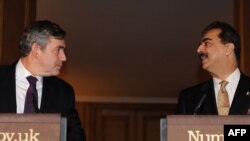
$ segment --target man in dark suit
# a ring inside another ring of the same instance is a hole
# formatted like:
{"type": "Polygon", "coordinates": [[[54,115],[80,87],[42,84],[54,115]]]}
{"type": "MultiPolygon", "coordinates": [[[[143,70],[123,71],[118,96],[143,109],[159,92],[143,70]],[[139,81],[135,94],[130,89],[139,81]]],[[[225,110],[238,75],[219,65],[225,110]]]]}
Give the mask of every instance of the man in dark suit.
{"type": "Polygon", "coordinates": [[[0,113],[18,113],[18,114],[35,112],[40,113],[60,113],[62,116],[67,118],[67,141],[85,141],[85,135],[82,128],[78,114],[75,108],[75,100],[74,91],[71,85],[61,79],[55,76],[59,74],[63,62],[67,60],[64,52],[65,46],[65,40],[64,40],[66,33],[60,26],[50,21],[37,21],[27,27],[21,37],[20,46],[20,54],[21,56],[19,60],[13,64],[8,66],[0,66],[0,113]],[[29,76],[33,76],[36,81],[36,85],[32,88],[34,88],[31,108],[36,109],[33,111],[26,111],[27,106],[24,104],[28,101],[26,95],[27,90],[31,85],[26,78],[29,76]]]}
{"type": "Polygon", "coordinates": [[[202,32],[202,37],[197,51],[201,59],[203,69],[209,72],[212,77],[212,79],[192,87],[182,90],[179,95],[177,107],[176,114],[185,114],[216,115],[243,115],[250,114],[250,78],[245,75],[239,70],[238,66],[240,55],[240,38],[238,34],[232,26],[224,22],[216,21],[208,25],[202,32]],[[220,98],[225,96],[227,100],[224,98],[220,98]],[[225,82],[224,86],[221,85],[225,82]]]}

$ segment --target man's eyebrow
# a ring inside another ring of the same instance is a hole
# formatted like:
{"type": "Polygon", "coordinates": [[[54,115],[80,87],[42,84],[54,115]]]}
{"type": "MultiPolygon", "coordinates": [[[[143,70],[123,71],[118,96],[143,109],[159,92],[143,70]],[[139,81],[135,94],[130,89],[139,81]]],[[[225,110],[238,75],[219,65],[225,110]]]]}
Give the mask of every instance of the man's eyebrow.
{"type": "Polygon", "coordinates": [[[205,38],[200,41],[202,42],[206,42],[204,41],[213,40],[209,38],[205,38]]]}
{"type": "Polygon", "coordinates": [[[61,49],[65,49],[65,46],[58,46],[57,48],[61,49]]]}
{"type": "Polygon", "coordinates": [[[205,38],[201,40],[198,44],[198,46],[199,46],[206,41],[208,41],[213,40],[209,38],[205,38]]]}

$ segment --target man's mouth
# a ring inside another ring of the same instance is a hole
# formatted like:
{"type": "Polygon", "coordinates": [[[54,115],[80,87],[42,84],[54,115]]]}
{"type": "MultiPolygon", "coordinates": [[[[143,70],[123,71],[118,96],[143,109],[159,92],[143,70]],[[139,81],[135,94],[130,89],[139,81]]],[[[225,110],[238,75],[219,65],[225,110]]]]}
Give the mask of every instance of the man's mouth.
{"type": "Polygon", "coordinates": [[[61,69],[62,65],[63,64],[58,64],[57,67],[59,69],[61,69]]]}
{"type": "Polygon", "coordinates": [[[198,54],[200,55],[199,56],[201,60],[204,60],[208,58],[208,54],[203,52],[198,54]]]}

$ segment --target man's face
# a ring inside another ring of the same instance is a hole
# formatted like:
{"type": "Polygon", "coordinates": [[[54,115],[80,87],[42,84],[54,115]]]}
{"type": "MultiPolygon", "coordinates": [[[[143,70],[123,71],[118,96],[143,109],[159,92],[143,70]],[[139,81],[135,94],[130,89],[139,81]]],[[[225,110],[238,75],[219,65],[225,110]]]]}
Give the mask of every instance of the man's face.
{"type": "Polygon", "coordinates": [[[219,29],[213,29],[209,31],[202,37],[202,38],[199,46],[197,50],[197,52],[200,56],[202,63],[202,68],[206,70],[211,73],[216,73],[216,71],[221,69],[222,68],[223,68],[226,63],[227,59],[227,49],[226,44],[223,44],[218,36],[220,34],[221,30],[219,29]]]}
{"type": "Polygon", "coordinates": [[[38,55],[38,60],[37,65],[39,68],[39,74],[43,76],[54,76],[59,74],[64,61],[66,61],[66,56],[64,51],[65,47],[65,42],[64,40],[60,40],[52,37],[50,37],[50,40],[44,49],[39,48],[38,55]]]}

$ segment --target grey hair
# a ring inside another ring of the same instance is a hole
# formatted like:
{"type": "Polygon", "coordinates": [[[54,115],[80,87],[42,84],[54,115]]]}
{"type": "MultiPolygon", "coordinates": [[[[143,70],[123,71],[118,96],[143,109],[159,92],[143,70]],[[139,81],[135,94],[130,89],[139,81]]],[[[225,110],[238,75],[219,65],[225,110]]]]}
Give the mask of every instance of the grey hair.
{"type": "Polygon", "coordinates": [[[20,53],[21,57],[25,57],[26,56],[30,53],[32,45],[35,43],[36,43],[43,49],[45,48],[51,36],[58,39],[62,40],[65,38],[66,34],[66,32],[58,25],[52,22],[47,20],[42,20],[44,21],[36,21],[26,28],[21,36],[20,45],[20,53]]]}

